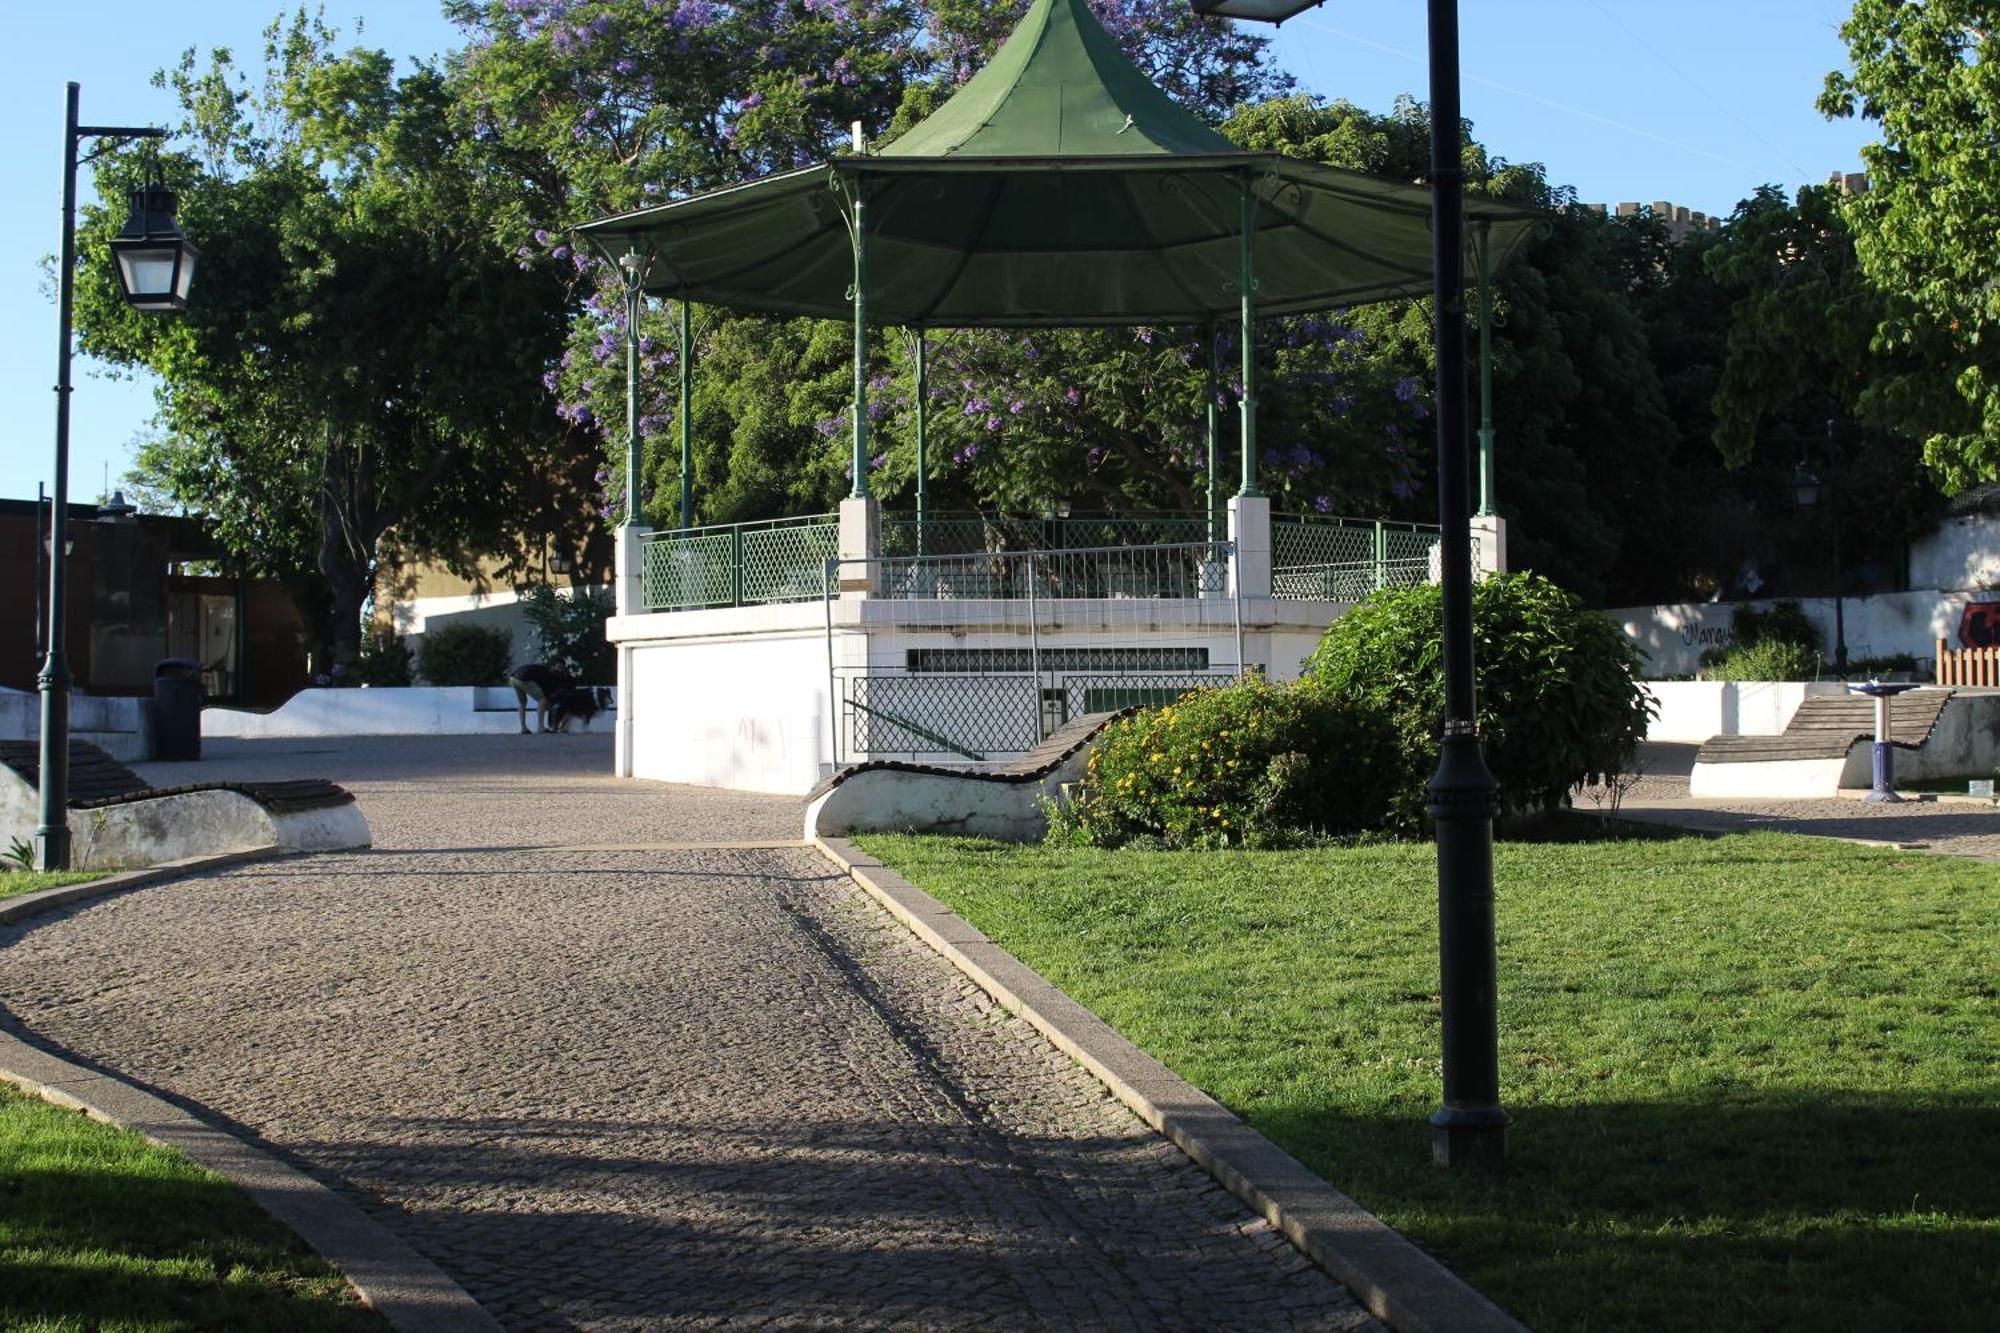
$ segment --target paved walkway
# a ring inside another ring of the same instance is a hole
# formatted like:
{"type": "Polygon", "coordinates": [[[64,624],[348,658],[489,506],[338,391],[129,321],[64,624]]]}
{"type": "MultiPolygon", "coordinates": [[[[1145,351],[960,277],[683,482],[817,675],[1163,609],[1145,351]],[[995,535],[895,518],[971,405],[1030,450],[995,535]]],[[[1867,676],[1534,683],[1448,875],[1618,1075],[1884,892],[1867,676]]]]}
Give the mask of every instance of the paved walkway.
{"type": "MultiPolygon", "coordinates": [[[[623,845],[796,836],[797,802],[609,780],[604,737],[473,738],[468,740],[213,744],[202,777],[272,772],[331,776],[355,788],[379,838],[374,852],[250,866],[105,900],[0,936],[0,1000],[35,1034],[234,1121],[365,1203],[513,1328],[1375,1329],[1351,1298],[1019,1021],[1005,1016],[807,850],[618,850],[623,845]]],[[[149,765],[155,782],[177,777],[180,766],[149,765]]]]}
{"type": "Polygon", "coordinates": [[[1619,808],[1623,817],[1709,831],[1773,831],[1900,844],[1945,855],[2000,861],[2000,805],[1944,800],[1912,801],[1891,805],[1869,805],[1857,795],[1828,799],[1765,800],[1694,798],[1688,794],[1688,774],[1697,746],[1653,744],[1642,747],[1643,774],[1619,808]]]}

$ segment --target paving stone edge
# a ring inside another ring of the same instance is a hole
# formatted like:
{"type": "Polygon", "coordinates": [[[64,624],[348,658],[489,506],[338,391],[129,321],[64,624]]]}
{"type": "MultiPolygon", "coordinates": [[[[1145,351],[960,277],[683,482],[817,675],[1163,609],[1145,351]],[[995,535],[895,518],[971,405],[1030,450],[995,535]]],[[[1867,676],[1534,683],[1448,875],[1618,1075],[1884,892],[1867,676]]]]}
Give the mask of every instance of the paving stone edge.
{"type": "MultiPolygon", "coordinates": [[[[353,1203],[259,1147],[113,1075],[87,1069],[0,1030],[0,1078],[31,1095],[131,1131],[229,1179],[349,1280],[367,1306],[380,1313],[397,1333],[497,1333],[502,1326],[441,1269],[353,1203]]],[[[183,860],[0,902],[0,924],[12,923],[67,904],[207,870],[287,855],[279,849],[270,848],[183,860]]]]}
{"type": "Polygon", "coordinates": [[[1401,1333],[1525,1333],[1525,1327],[1421,1249],[1124,1037],[921,889],[843,838],[815,838],[818,850],[920,938],[1002,1005],[1021,1016],[1243,1202],[1281,1231],[1297,1248],[1347,1286],[1368,1310],[1401,1333]]]}

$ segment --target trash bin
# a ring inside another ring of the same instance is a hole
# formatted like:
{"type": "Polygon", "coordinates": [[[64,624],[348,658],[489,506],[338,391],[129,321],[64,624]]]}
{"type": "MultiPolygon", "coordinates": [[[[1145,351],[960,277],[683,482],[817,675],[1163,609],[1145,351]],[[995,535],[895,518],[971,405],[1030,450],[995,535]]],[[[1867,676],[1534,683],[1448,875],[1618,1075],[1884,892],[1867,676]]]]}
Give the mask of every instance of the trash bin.
{"type": "Polygon", "coordinates": [[[161,760],[198,760],[201,756],[201,711],[203,699],[200,662],[183,658],[168,658],[156,665],[154,688],[154,758],[161,760]]]}

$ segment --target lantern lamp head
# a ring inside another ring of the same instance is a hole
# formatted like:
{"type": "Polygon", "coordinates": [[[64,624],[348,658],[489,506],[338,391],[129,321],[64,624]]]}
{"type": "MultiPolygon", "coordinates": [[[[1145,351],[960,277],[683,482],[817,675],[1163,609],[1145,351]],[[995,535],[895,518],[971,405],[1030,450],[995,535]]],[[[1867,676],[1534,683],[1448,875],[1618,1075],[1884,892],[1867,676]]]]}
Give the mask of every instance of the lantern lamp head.
{"type": "Polygon", "coordinates": [[[1816,504],[1821,488],[1820,479],[1801,464],[1794,472],[1792,483],[1795,501],[1800,508],[1811,508],[1816,504]]]}
{"type": "Polygon", "coordinates": [[[199,251],[182,234],[176,222],[177,196],[156,180],[132,192],[131,211],[123,230],[110,242],[124,299],[135,309],[154,311],[184,311],[199,251]]]}

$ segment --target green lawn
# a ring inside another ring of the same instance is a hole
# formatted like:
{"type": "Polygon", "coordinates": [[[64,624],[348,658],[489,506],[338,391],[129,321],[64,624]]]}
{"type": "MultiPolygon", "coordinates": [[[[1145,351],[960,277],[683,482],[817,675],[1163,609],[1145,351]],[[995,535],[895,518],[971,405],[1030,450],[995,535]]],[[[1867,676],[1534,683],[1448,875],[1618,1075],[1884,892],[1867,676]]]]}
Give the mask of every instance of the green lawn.
{"type": "Polygon", "coordinates": [[[51,1331],[283,1330],[381,1333],[387,1324],[360,1304],[348,1283],[232,1185],[172,1152],[0,1085],[0,1328],[51,1331]]]}
{"type": "Polygon", "coordinates": [[[1439,1097],[1434,855],[1427,845],[1236,854],[1053,850],[938,838],[868,836],[861,845],[969,918],[998,942],[1539,1329],[1990,1329],[2000,1301],[2000,868],[1985,864],[1769,834],[1712,839],[1500,846],[1497,861],[1503,1099],[1515,1117],[1515,1153],[1504,1176],[1445,1173],[1430,1165],[1427,1117],[1439,1097]]]}
{"type": "Polygon", "coordinates": [[[0,900],[48,889],[103,878],[103,872],[64,872],[0,871],[0,900]]]}

